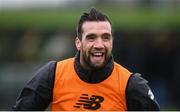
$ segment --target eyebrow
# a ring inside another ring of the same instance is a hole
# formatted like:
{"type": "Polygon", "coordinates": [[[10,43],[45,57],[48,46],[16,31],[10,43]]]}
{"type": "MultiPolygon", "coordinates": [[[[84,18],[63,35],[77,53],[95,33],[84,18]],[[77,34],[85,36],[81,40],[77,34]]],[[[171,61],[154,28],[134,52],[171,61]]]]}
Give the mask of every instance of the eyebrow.
{"type": "MultiPolygon", "coordinates": [[[[85,37],[96,36],[97,36],[97,35],[92,33],[93,34],[89,34],[85,37]]],[[[109,33],[103,33],[102,36],[107,35],[107,36],[111,36],[111,34],[109,33]]]]}
{"type": "Polygon", "coordinates": [[[96,34],[95,34],[91,33],[93,34],[88,34],[86,37],[96,36],[96,34]]]}
{"type": "Polygon", "coordinates": [[[109,33],[105,33],[101,35],[105,36],[103,35],[111,36],[113,36],[109,33]]]}

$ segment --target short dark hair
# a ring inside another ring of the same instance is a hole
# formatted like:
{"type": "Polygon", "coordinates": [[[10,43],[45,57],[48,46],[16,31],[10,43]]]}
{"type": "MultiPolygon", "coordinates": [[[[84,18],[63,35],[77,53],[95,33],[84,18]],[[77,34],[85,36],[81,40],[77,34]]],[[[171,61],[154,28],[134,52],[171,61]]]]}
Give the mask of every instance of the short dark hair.
{"type": "Polygon", "coordinates": [[[78,38],[80,38],[81,40],[82,36],[82,32],[83,34],[82,27],[83,23],[87,21],[108,21],[111,25],[112,27],[112,24],[109,18],[107,18],[109,17],[104,14],[100,12],[94,8],[91,8],[90,12],[88,13],[84,13],[80,18],[77,28],[77,34],[78,38]]]}

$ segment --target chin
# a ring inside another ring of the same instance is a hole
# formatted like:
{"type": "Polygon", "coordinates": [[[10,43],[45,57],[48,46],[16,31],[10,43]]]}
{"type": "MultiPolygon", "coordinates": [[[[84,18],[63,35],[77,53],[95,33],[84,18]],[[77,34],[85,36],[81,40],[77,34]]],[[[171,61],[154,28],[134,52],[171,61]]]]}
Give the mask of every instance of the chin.
{"type": "Polygon", "coordinates": [[[100,69],[104,67],[106,65],[103,64],[99,65],[93,64],[93,66],[92,67],[96,69],[100,69]]]}

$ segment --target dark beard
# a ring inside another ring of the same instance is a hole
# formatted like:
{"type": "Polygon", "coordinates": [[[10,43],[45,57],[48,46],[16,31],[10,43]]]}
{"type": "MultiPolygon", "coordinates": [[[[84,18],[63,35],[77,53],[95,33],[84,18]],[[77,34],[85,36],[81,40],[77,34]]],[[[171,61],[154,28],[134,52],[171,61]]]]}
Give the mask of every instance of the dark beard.
{"type": "MultiPolygon", "coordinates": [[[[84,53],[82,54],[83,58],[84,61],[87,66],[92,70],[98,70],[104,68],[108,61],[110,57],[110,55],[107,55],[107,50],[105,53],[105,61],[103,62],[103,66],[99,67],[98,66],[94,66],[93,62],[92,64],[90,60],[90,55],[88,56],[87,57],[86,53],[84,53]]],[[[90,51],[87,53],[90,54],[90,51]]]]}

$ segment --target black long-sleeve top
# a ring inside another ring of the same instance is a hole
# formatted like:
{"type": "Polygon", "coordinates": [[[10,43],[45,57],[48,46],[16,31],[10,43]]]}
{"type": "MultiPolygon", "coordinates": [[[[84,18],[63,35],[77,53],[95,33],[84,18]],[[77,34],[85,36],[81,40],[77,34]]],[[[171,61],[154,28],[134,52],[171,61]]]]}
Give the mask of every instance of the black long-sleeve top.
{"type": "MultiPolygon", "coordinates": [[[[50,61],[49,63],[45,65],[37,71],[32,79],[25,85],[16,101],[16,104],[11,108],[14,110],[46,110],[46,109],[52,100],[53,90],[55,77],[56,65],[56,61],[50,61]]],[[[128,111],[133,110],[135,111],[140,110],[148,110],[155,111],[160,110],[160,108],[150,88],[147,83],[149,83],[138,73],[136,73],[131,75],[128,81],[126,89],[126,101],[127,109],[128,111]]],[[[114,63],[113,58],[109,59],[108,63],[103,69],[94,71],[89,71],[84,69],[80,64],[79,59],[79,55],[76,55],[74,66],[75,70],[80,78],[82,80],[89,83],[98,83],[106,79],[111,73],[113,69],[114,63]],[[97,72],[103,74],[101,75],[96,75],[97,72]]]]}

